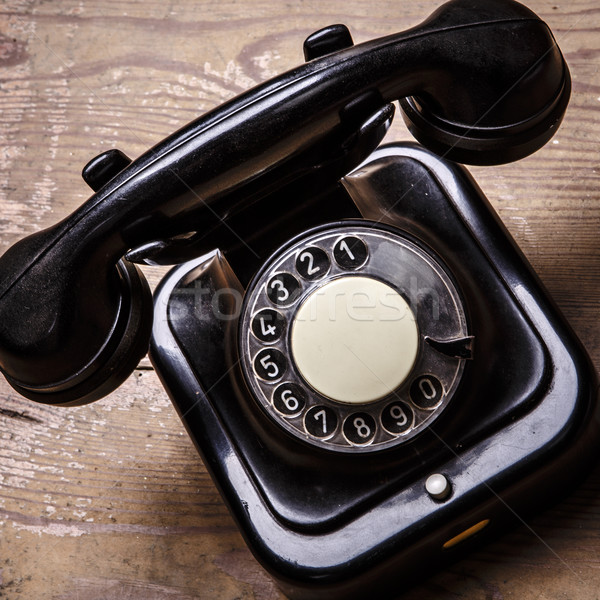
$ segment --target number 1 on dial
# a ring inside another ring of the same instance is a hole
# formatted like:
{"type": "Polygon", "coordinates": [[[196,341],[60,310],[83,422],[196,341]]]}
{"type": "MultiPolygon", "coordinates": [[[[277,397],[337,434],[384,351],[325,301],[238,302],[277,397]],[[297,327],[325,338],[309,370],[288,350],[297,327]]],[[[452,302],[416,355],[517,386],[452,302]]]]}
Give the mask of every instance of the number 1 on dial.
{"type": "Polygon", "coordinates": [[[347,240],[342,240],[339,247],[341,251],[342,250],[346,253],[348,257],[351,261],[355,261],[356,260],[354,255],[348,245],[346,241],[347,240]]]}
{"type": "Polygon", "coordinates": [[[351,236],[347,236],[338,240],[333,249],[334,258],[338,265],[344,269],[356,269],[361,267],[366,261],[368,257],[368,252],[366,244],[362,240],[357,237],[351,236]]]}

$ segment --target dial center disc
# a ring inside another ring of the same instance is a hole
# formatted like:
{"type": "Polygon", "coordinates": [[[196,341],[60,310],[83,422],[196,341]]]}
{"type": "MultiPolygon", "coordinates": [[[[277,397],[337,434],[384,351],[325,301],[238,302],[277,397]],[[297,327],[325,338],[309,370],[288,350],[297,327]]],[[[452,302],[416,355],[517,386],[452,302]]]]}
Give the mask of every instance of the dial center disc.
{"type": "Polygon", "coordinates": [[[396,390],[408,376],[415,362],[419,345],[419,335],[415,316],[405,299],[390,286],[370,277],[358,276],[345,276],[333,280],[312,292],[301,305],[294,318],[290,338],[293,359],[303,378],[319,393],[338,402],[354,404],[374,402],[396,390]]]}

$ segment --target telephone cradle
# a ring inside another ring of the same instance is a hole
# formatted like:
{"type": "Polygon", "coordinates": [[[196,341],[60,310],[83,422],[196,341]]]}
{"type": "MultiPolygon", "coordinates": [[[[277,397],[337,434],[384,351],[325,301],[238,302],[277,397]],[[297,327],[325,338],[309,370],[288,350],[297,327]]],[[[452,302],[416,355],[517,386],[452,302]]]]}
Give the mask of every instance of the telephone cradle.
{"type": "Polygon", "coordinates": [[[463,163],[490,165],[521,159],[546,144],[560,124],[571,93],[569,70],[549,29],[535,14],[513,0],[450,0],[416,28],[355,46],[345,25],[325,27],[305,39],[305,64],[262,84],[188,124],[134,161],[115,149],[91,159],[81,174],[95,193],[80,208],[54,226],[21,240],[0,257],[0,369],[13,388],[32,400],[64,407],[92,402],[116,389],[147,353],[252,553],[291,599],[326,600],[399,596],[407,587],[540,510],[584,478],[599,449],[598,381],[589,357],[463,163]],[[393,119],[397,99],[409,129],[419,142],[380,145],[393,119]],[[176,265],[152,296],[138,265],[176,265]]]}

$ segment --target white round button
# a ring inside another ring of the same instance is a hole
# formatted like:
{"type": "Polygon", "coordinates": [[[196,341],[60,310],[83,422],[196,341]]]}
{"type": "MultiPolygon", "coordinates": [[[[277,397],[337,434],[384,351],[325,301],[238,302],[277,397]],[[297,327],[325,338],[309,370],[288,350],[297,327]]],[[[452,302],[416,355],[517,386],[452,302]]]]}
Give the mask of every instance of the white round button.
{"type": "Polygon", "coordinates": [[[334,280],[317,289],[307,297],[294,317],[290,339],[293,359],[302,376],[316,391],[335,401],[356,404],[373,402],[387,395],[399,387],[409,374],[416,359],[419,343],[418,329],[415,317],[407,302],[391,287],[373,278],[361,276],[346,276],[334,280]]]}
{"type": "Polygon", "coordinates": [[[447,498],[451,491],[450,481],[442,474],[437,473],[429,476],[425,483],[425,487],[428,494],[434,499],[441,500],[447,498]]]}

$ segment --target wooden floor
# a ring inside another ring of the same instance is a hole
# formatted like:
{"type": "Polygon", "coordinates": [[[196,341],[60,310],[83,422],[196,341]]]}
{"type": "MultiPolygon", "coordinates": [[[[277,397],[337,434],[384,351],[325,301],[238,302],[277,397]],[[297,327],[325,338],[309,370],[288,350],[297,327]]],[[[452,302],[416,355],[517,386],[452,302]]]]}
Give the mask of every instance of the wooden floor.
{"type": "MultiPolygon", "coordinates": [[[[322,1],[228,0],[4,0],[0,5],[0,253],[21,237],[58,221],[90,195],[79,175],[82,166],[95,154],[116,146],[133,158],[192,118],[257,83],[302,61],[302,42],[309,33],[330,23],[346,22],[358,42],[415,25],[436,8],[437,1],[336,0],[322,1]]],[[[284,598],[250,555],[146,358],[119,391],[93,405],[61,410],[22,400],[2,379],[0,383],[0,595],[1,599],[100,600],[273,600],[284,598]]],[[[596,366],[600,365],[600,9],[597,0],[529,0],[528,4],[551,25],[571,67],[574,93],[563,125],[552,142],[532,157],[502,167],[472,168],[472,172],[586,346],[596,366]]],[[[591,600],[600,599],[600,471],[597,467],[588,481],[559,505],[403,596],[408,600],[591,600]]],[[[410,138],[400,122],[395,125],[389,139],[410,138]]],[[[154,284],[165,271],[148,270],[154,284]]]]}

